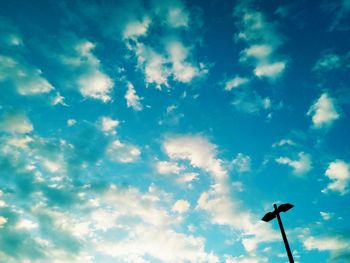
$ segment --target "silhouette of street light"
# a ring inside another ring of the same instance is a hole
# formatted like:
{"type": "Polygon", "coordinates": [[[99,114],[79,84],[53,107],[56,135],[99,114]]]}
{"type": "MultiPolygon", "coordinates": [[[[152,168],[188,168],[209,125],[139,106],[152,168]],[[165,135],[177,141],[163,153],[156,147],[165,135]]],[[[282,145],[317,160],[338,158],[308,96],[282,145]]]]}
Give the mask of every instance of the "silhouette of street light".
{"type": "Polygon", "coordinates": [[[277,217],[280,229],[282,236],[286,249],[290,263],[294,263],[294,261],[288,242],[280,216],[280,212],[285,212],[289,210],[294,207],[294,205],[287,203],[286,204],[282,204],[277,207],[277,205],[275,204],[273,205],[275,210],[273,212],[269,212],[265,214],[263,218],[260,220],[267,222],[268,222],[277,217]]]}

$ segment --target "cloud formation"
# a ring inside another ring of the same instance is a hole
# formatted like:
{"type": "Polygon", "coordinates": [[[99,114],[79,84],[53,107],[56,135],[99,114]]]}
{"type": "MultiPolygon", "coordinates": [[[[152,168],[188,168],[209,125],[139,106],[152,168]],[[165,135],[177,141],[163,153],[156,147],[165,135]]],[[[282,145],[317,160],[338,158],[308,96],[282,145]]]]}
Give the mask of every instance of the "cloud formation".
{"type": "Polygon", "coordinates": [[[328,95],[328,93],[323,93],[314,103],[310,108],[307,113],[308,116],[311,116],[314,129],[315,128],[321,128],[330,126],[334,121],[340,118],[340,116],[338,112],[337,111],[335,104],[335,100],[328,95]]]}

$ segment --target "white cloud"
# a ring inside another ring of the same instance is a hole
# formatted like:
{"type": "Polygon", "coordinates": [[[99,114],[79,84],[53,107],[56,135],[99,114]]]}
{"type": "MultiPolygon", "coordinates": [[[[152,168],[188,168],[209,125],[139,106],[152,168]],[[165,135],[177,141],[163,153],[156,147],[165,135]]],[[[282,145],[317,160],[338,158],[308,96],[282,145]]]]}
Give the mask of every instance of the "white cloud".
{"type": "Polygon", "coordinates": [[[189,210],[190,206],[189,202],[186,200],[177,200],[173,206],[172,209],[172,211],[179,213],[182,213],[180,214],[187,212],[189,210]]]}
{"type": "Polygon", "coordinates": [[[330,190],[331,191],[340,192],[338,193],[344,194],[348,192],[348,187],[350,180],[350,165],[347,163],[341,160],[336,160],[332,162],[331,162],[328,167],[325,173],[325,177],[326,176],[332,181],[327,187],[324,191],[330,190]]]}
{"type": "Polygon", "coordinates": [[[89,41],[85,40],[75,40],[73,44],[68,43],[71,47],[70,53],[66,54],[62,54],[59,56],[60,62],[69,67],[74,73],[74,79],[82,96],[86,98],[91,98],[99,100],[106,102],[111,101],[111,94],[114,84],[113,80],[101,70],[101,62],[93,53],[94,47],[95,49],[95,44],[89,41]]]}
{"type": "Polygon", "coordinates": [[[316,102],[312,105],[307,113],[308,116],[312,116],[313,127],[316,128],[320,128],[325,127],[330,125],[336,120],[340,118],[340,116],[336,109],[335,105],[335,101],[326,93],[323,93],[316,102]]]}
{"type": "Polygon", "coordinates": [[[314,67],[313,66],[313,70],[320,71],[327,71],[341,67],[341,63],[342,64],[339,56],[335,54],[331,53],[327,53],[327,54],[322,55],[316,63],[314,67]]]}
{"type": "Polygon", "coordinates": [[[146,79],[146,83],[151,84],[153,83],[157,85],[155,86],[160,89],[162,85],[168,86],[169,69],[166,67],[167,62],[166,58],[160,54],[154,51],[152,48],[148,47],[141,43],[136,43],[135,53],[137,57],[138,63],[139,68],[143,69],[146,79]]]}
{"type": "Polygon", "coordinates": [[[293,173],[296,175],[302,175],[308,172],[312,169],[312,164],[311,157],[310,155],[303,152],[299,152],[298,155],[299,159],[295,160],[293,160],[287,157],[282,157],[276,158],[276,162],[278,163],[287,165],[293,168],[293,173]]]}
{"type": "Polygon", "coordinates": [[[128,82],[127,87],[127,91],[125,95],[125,98],[127,102],[127,106],[130,107],[131,107],[136,111],[140,111],[144,108],[143,107],[140,101],[142,100],[136,93],[136,91],[132,83],[130,82],[128,82]]]}
{"type": "Polygon", "coordinates": [[[272,105],[271,100],[269,97],[264,97],[266,98],[261,97],[258,93],[253,90],[247,89],[243,89],[245,90],[236,91],[238,92],[234,93],[234,97],[231,103],[235,108],[237,110],[245,113],[254,114],[259,114],[261,111],[270,109],[272,105]]]}
{"type": "Polygon", "coordinates": [[[198,135],[189,135],[187,136],[177,136],[166,139],[163,144],[164,149],[170,158],[176,160],[188,160],[193,167],[199,168],[209,173],[213,178],[214,182],[211,187],[207,192],[203,192],[198,200],[196,209],[206,211],[210,216],[210,223],[229,226],[238,231],[242,232],[242,243],[247,251],[254,251],[259,243],[271,241],[276,239],[278,235],[272,231],[270,225],[254,221],[255,216],[241,208],[240,202],[232,197],[227,171],[222,166],[222,160],[216,158],[217,150],[217,146],[211,144],[205,137],[198,135]]]}
{"type": "Polygon", "coordinates": [[[231,163],[234,170],[236,170],[241,173],[250,171],[251,167],[251,158],[247,155],[241,154],[243,153],[238,153],[235,159],[231,163]]]}
{"type": "Polygon", "coordinates": [[[33,131],[33,126],[32,124],[26,115],[19,113],[8,113],[4,115],[3,115],[0,120],[0,131],[4,131],[10,133],[28,133],[32,131],[33,131]]]}
{"type": "Polygon", "coordinates": [[[180,166],[175,162],[159,161],[158,163],[157,161],[156,168],[157,172],[161,174],[178,174],[185,169],[183,168],[185,167],[180,166]]]}
{"type": "Polygon", "coordinates": [[[268,77],[273,78],[277,76],[282,73],[285,68],[286,64],[285,62],[281,61],[282,62],[277,62],[269,64],[261,64],[257,66],[254,70],[255,75],[258,77],[268,77]]]}
{"type": "Polygon", "coordinates": [[[154,0],[152,1],[154,10],[157,16],[159,16],[165,23],[168,27],[179,28],[187,28],[189,25],[190,20],[189,13],[184,4],[183,1],[179,0],[166,1],[162,0],[154,0]]]}
{"type": "Polygon", "coordinates": [[[240,57],[240,61],[245,63],[246,62],[252,61],[255,68],[253,71],[256,76],[260,78],[262,77],[271,79],[275,79],[282,74],[286,67],[286,61],[282,60],[277,57],[277,50],[282,43],[282,39],[279,35],[273,23],[269,23],[263,13],[251,9],[248,2],[242,2],[237,5],[234,12],[234,16],[238,18],[239,22],[238,24],[240,31],[237,35],[237,39],[245,41],[248,47],[241,52],[240,57]]]}
{"type": "Polygon", "coordinates": [[[8,223],[7,222],[7,218],[6,218],[2,216],[0,216],[0,228],[3,228],[4,224],[8,223]]]}
{"type": "Polygon", "coordinates": [[[190,172],[188,173],[184,173],[180,174],[180,175],[176,180],[178,183],[183,184],[190,183],[198,178],[199,174],[198,173],[190,172]]]}
{"type": "Polygon", "coordinates": [[[188,56],[188,49],[183,46],[183,44],[178,41],[169,41],[171,42],[167,43],[167,48],[171,63],[172,63],[172,72],[175,80],[186,83],[190,82],[195,76],[199,74],[198,69],[190,64],[191,63],[186,62],[186,60],[188,56]]]}
{"type": "Polygon", "coordinates": [[[130,38],[135,38],[146,35],[148,29],[150,25],[151,20],[147,17],[140,21],[132,21],[127,24],[124,29],[123,36],[123,38],[127,39],[130,38]]]}
{"type": "Polygon", "coordinates": [[[27,219],[22,219],[24,220],[21,220],[17,223],[15,227],[18,229],[22,229],[31,230],[37,228],[38,228],[38,224],[32,221],[27,219]]]}
{"type": "Polygon", "coordinates": [[[99,70],[94,70],[92,71],[87,73],[80,76],[78,80],[79,89],[81,93],[84,97],[90,97],[90,98],[102,100],[103,102],[107,102],[111,100],[110,93],[113,87],[113,82],[107,75],[103,73],[99,70]]]}
{"type": "Polygon", "coordinates": [[[264,258],[256,256],[244,256],[242,255],[238,257],[234,257],[226,255],[225,258],[225,263],[257,263],[268,262],[267,258],[264,258]]]}
{"type": "Polygon", "coordinates": [[[114,140],[109,146],[107,150],[107,152],[111,160],[123,163],[129,163],[137,161],[141,153],[140,149],[136,146],[131,144],[127,144],[123,143],[118,140],[114,140]]]}
{"type": "Polygon", "coordinates": [[[289,139],[281,139],[280,141],[273,144],[272,147],[282,146],[287,145],[294,146],[296,144],[293,140],[289,139]]]}
{"type": "Polygon", "coordinates": [[[235,76],[234,78],[230,79],[225,82],[225,90],[228,91],[233,90],[231,89],[236,88],[243,85],[247,84],[249,81],[249,79],[248,78],[244,78],[239,76],[235,76]]]}
{"type": "MultiPolygon", "coordinates": [[[[187,235],[174,230],[178,224],[177,216],[171,215],[170,212],[172,201],[167,193],[160,191],[154,187],[151,187],[144,193],[135,188],[123,188],[112,185],[109,189],[97,196],[99,200],[99,207],[92,210],[91,215],[84,218],[80,218],[77,223],[89,222],[88,231],[86,235],[90,237],[85,240],[100,253],[107,257],[112,257],[114,261],[137,262],[148,262],[147,258],[151,257],[157,261],[173,263],[180,262],[196,262],[200,263],[209,262],[219,262],[218,257],[212,253],[205,252],[205,239],[201,237],[196,237],[192,235],[187,235]],[[122,235],[110,235],[112,231],[116,231],[122,235]]],[[[67,231],[71,232],[74,228],[74,221],[63,219],[64,224],[57,222],[60,225],[65,227],[67,231]]],[[[176,210],[180,213],[185,212],[186,206],[180,202],[176,210]]],[[[56,216],[57,220],[61,219],[56,216]]]]}
{"type": "Polygon", "coordinates": [[[67,121],[67,125],[70,126],[72,126],[76,124],[76,120],[74,119],[68,119],[67,121]]]}
{"type": "Polygon", "coordinates": [[[316,249],[320,251],[332,251],[345,249],[350,247],[350,243],[343,239],[339,237],[335,236],[328,236],[324,237],[312,237],[306,238],[304,242],[303,243],[304,247],[308,250],[316,249]]]}
{"type": "Polygon", "coordinates": [[[28,65],[24,62],[15,60],[16,59],[6,56],[0,55],[0,81],[7,79],[11,81],[17,90],[18,93],[25,96],[35,95],[48,93],[54,89],[52,85],[44,78],[42,76],[42,71],[32,66],[28,65]]]}
{"type": "Polygon", "coordinates": [[[101,125],[101,130],[107,133],[112,132],[110,133],[115,133],[115,128],[119,125],[119,121],[117,120],[115,120],[109,117],[103,117],[100,119],[101,125]]]}
{"type": "Polygon", "coordinates": [[[332,218],[333,214],[328,212],[322,212],[321,210],[320,214],[324,221],[325,220],[330,220],[332,218]]]}

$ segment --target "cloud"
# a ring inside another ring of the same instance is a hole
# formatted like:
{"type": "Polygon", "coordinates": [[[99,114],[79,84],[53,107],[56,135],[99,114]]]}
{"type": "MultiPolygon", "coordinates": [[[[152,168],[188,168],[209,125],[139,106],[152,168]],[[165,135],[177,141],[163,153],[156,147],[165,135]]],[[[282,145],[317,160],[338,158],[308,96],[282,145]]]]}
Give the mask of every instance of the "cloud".
{"type": "Polygon", "coordinates": [[[225,225],[242,232],[242,244],[248,252],[254,251],[259,243],[264,242],[268,242],[276,239],[278,235],[272,231],[269,225],[260,223],[256,223],[253,219],[254,215],[242,208],[239,201],[232,197],[231,192],[228,174],[222,165],[222,160],[216,158],[217,152],[217,146],[211,143],[204,137],[200,135],[184,135],[169,137],[164,141],[163,146],[164,150],[171,159],[176,160],[188,160],[192,166],[203,170],[210,174],[214,182],[208,191],[202,193],[198,199],[196,209],[206,211],[210,217],[211,224],[225,225]]]}
{"type": "Polygon", "coordinates": [[[0,55],[0,82],[5,80],[9,80],[15,87],[17,91],[20,95],[27,96],[43,94],[48,93],[54,89],[52,85],[44,78],[42,76],[42,71],[39,69],[32,66],[21,60],[17,60],[12,57],[0,55]]]}
{"type": "Polygon", "coordinates": [[[240,62],[246,63],[252,61],[255,68],[253,69],[254,75],[260,78],[267,78],[272,80],[278,77],[282,74],[286,67],[287,62],[284,60],[279,58],[277,54],[278,49],[282,43],[282,38],[278,33],[274,24],[268,21],[263,13],[256,11],[249,6],[249,2],[242,2],[235,7],[234,15],[238,20],[237,24],[240,31],[236,36],[237,40],[243,41],[249,46],[243,50],[240,55],[240,62]]]}
{"type": "Polygon", "coordinates": [[[175,162],[159,161],[161,162],[157,162],[156,167],[157,172],[161,174],[178,174],[184,170],[184,167],[180,166],[175,162]]]}
{"type": "Polygon", "coordinates": [[[308,172],[312,169],[312,164],[311,157],[310,155],[303,152],[299,152],[298,155],[299,159],[293,160],[287,157],[280,157],[275,159],[276,162],[280,164],[284,164],[289,166],[293,169],[293,173],[296,175],[302,175],[308,172]]]}
{"type": "Polygon", "coordinates": [[[183,1],[179,0],[171,1],[168,0],[164,1],[156,0],[152,0],[154,1],[151,1],[153,9],[156,15],[160,17],[169,27],[178,28],[182,28],[180,27],[187,28],[189,25],[190,19],[190,15],[183,1]]]}
{"type": "Polygon", "coordinates": [[[348,192],[348,187],[350,180],[350,165],[347,163],[341,160],[336,160],[332,162],[331,162],[328,167],[325,173],[325,176],[329,178],[332,182],[328,184],[327,188],[322,191],[333,191],[338,192],[343,195],[348,192]]]}
{"type": "Polygon", "coordinates": [[[285,69],[286,63],[284,62],[274,62],[276,63],[258,65],[254,70],[255,75],[258,77],[268,77],[272,78],[280,74],[285,69]]]}
{"type": "Polygon", "coordinates": [[[139,68],[143,69],[144,75],[145,73],[146,83],[151,84],[153,83],[157,85],[155,86],[160,89],[162,85],[168,86],[169,69],[166,67],[167,62],[166,58],[162,55],[158,53],[151,48],[141,43],[137,43],[134,51],[137,58],[139,68]]]}
{"type": "Polygon", "coordinates": [[[127,102],[127,106],[132,108],[136,111],[140,111],[144,108],[143,107],[141,103],[142,98],[137,95],[136,92],[136,91],[132,83],[128,81],[127,86],[127,91],[125,95],[125,98],[127,102]]]}
{"type": "Polygon", "coordinates": [[[123,163],[129,163],[137,161],[141,153],[140,149],[136,146],[131,144],[127,144],[123,143],[118,140],[114,140],[108,147],[107,149],[107,153],[111,160],[123,163]]]}
{"type": "Polygon", "coordinates": [[[271,99],[268,97],[262,98],[256,91],[249,89],[245,89],[243,90],[238,90],[234,93],[234,97],[231,103],[235,109],[241,112],[247,113],[250,114],[258,114],[262,111],[264,111],[269,110],[272,106],[271,99]]]}
{"type": "Polygon", "coordinates": [[[123,38],[127,39],[132,38],[136,39],[135,38],[146,35],[146,34],[151,22],[149,18],[147,17],[146,17],[141,21],[132,21],[127,24],[126,25],[123,32],[123,38]]]}
{"type": "Polygon", "coordinates": [[[330,2],[326,2],[323,6],[327,13],[332,13],[333,17],[333,20],[330,26],[329,25],[329,30],[332,31],[337,30],[346,31],[350,29],[346,19],[347,18],[350,11],[350,1],[348,0],[340,0],[335,2],[331,1],[330,2]]]}
{"type": "Polygon", "coordinates": [[[186,200],[177,200],[173,206],[172,208],[172,212],[173,211],[181,214],[187,212],[189,210],[190,206],[189,202],[186,200]]]}
{"type": "Polygon", "coordinates": [[[2,131],[10,133],[20,133],[18,134],[24,133],[28,133],[32,131],[33,131],[33,126],[27,116],[21,113],[6,113],[1,117],[0,122],[0,131],[2,131]]]}
{"type": "Polygon", "coordinates": [[[6,46],[15,47],[22,46],[23,42],[22,37],[17,27],[10,21],[6,18],[2,17],[0,17],[0,32],[2,32],[0,38],[0,43],[6,45],[6,46]]]}
{"type": "Polygon", "coordinates": [[[235,159],[231,162],[232,166],[232,168],[240,173],[249,172],[251,168],[251,158],[247,155],[241,154],[243,153],[238,153],[235,159]]]}
{"type": "Polygon", "coordinates": [[[268,262],[267,259],[268,258],[264,258],[256,256],[244,256],[242,255],[238,257],[228,256],[227,254],[226,258],[225,263],[259,263],[268,262]]]}
{"type": "Polygon", "coordinates": [[[119,123],[119,121],[117,120],[115,120],[109,117],[103,117],[100,119],[101,129],[101,130],[107,133],[115,133],[115,128],[118,127],[119,123]]]}
{"type": "Polygon", "coordinates": [[[248,78],[244,78],[237,75],[234,78],[230,79],[225,82],[225,88],[223,88],[227,91],[231,91],[233,89],[246,84],[250,81],[249,80],[248,78]]]}
{"type": "Polygon", "coordinates": [[[310,108],[307,113],[308,116],[312,116],[313,127],[316,128],[321,128],[329,126],[336,120],[340,118],[340,116],[336,109],[335,102],[336,101],[327,94],[329,93],[323,93],[318,99],[310,108]]]}
{"type": "Polygon", "coordinates": [[[321,210],[320,214],[324,221],[325,220],[329,220],[333,217],[333,213],[326,212],[322,212],[321,210]]]}
{"type": "Polygon", "coordinates": [[[312,237],[306,238],[304,242],[303,243],[304,247],[308,250],[311,250],[316,249],[320,251],[331,251],[342,250],[350,247],[350,243],[339,236],[326,236],[324,237],[312,237]]]}
{"type": "Polygon", "coordinates": [[[313,68],[313,70],[318,71],[328,71],[339,68],[342,65],[340,57],[338,55],[331,53],[325,53],[327,54],[323,54],[316,63],[313,68]]]}
{"type": "Polygon", "coordinates": [[[58,56],[58,61],[65,66],[73,77],[73,81],[77,85],[82,97],[96,99],[105,102],[111,101],[111,94],[114,84],[113,80],[106,74],[102,70],[101,61],[92,53],[96,45],[88,40],[78,39],[75,37],[67,37],[62,44],[66,50],[62,52],[58,56]]]}

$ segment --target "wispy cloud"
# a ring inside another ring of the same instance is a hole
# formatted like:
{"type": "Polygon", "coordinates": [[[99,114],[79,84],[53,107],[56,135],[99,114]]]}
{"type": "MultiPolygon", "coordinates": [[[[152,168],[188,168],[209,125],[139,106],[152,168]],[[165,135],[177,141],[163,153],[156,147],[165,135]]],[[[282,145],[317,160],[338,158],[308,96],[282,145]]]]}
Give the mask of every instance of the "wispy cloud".
{"type": "Polygon", "coordinates": [[[36,95],[48,93],[54,89],[52,85],[42,76],[42,71],[35,67],[30,65],[24,61],[16,59],[13,57],[0,55],[0,82],[6,80],[11,81],[19,94],[26,96],[36,95]]]}
{"type": "Polygon", "coordinates": [[[19,133],[19,134],[32,132],[33,130],[33,126],[31,122],[28,117],[24,114],[22,113],[11,112],[3,114],[0,118],[0,131],[2,131],[10,133],[19,133]]]}
{"type": "Polygon", "coordinates": [[[230,226],[239,231],[242,231],[242,242],[245,248],[249,252],[254,251],[259,243],[266,242],[274,240],[277,236],[268,226],[253,222],[252,218],[253,216],[250,212],[246,211],[240,206],[238,201],[231,197],[227,171],[222,167],[222,161],[216,157],[217,153],[217,146],[210,143],[205,137],[198,135],[186,135],[182,136],[176,136],[167,138],[164,142],[163,146],[165,151],[172,160],[188,160],[192,166],[199,168],[207,172],[212,176],[214,183],[207,192],[203,192],[197,202],[197,209],[205,211],[210,215],[210,221],[214,224],[230,226]],[[250,237],[245,237],[244,233],[249,233],[250,237]]]}
{"type": "Polygon", "coordinates": [[[299,152],[298,155],[298,159],[291,159],[287,157],[279,157],[275,159],[276,162],[280,164],[284,164],[289,166],[293,169],[293,173],[296,175],[302,175],[308,173],[312,168],[312,164],[311,157],[310,155],[303,152],[299,152]]]}
{"type": "Polygon", "coordinates": [[[277,31],[275,24],[273,22],[269,22],[264,14],[251,8],[249,2],[242,2],[238,5],[237,5],[234,11],[234,15],[238,20],[238,27],[240,31],[236,36],[237,40],[244,41],[248,47],[243,50],[240,55],[240,61],[244,63],[252,61],[252,62],[255,67],[253,71],[255,76],[262,78],[274,79],[280,76],[285,69],[287,64],[286,60],[279,58],[277,50],[284,41],[277,31]]]}

